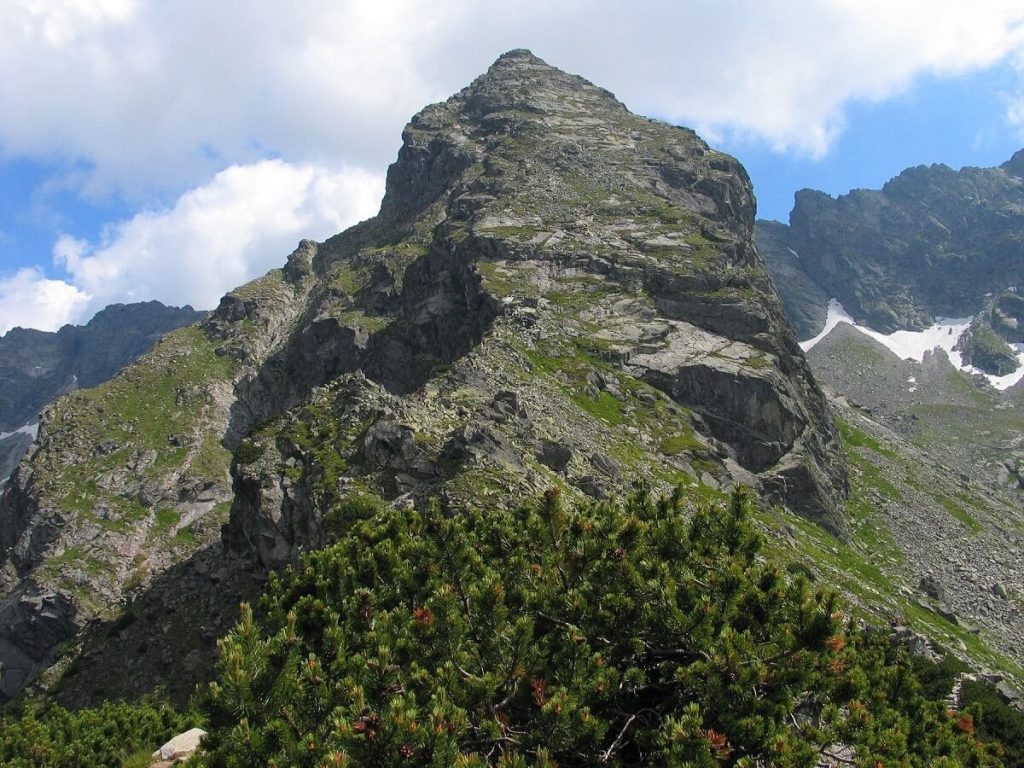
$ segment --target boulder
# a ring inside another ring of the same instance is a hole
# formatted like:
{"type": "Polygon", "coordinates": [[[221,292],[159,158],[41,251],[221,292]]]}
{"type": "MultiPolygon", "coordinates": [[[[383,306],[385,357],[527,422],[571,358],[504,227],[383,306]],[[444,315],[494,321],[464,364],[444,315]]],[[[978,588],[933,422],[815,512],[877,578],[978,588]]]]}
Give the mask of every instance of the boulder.
{"type": "Polygon", "coordinates": [[[203,729],[193,728],[185,732],[177,735],[164,744],[152,755],[152,759],[168,762],[172,764],[184,761],[193,755],[199,748],[201,741],[207,734],[203,729]]]}

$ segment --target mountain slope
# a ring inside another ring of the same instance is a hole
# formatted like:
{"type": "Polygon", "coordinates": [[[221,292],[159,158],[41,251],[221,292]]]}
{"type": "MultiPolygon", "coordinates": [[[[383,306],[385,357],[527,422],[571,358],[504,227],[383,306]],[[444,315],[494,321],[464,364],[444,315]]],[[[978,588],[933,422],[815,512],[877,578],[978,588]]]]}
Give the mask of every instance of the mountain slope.
{"type": "Polygon", "coordinates": [[[112,305],[102,310],[85,326],[65,326],[55,333],[16,327],[0,338],[0,484],[5,483],[30,445],[36,431],[34,425],[43,406],[65,393],[80,387],[91,387],[109,379],[123,367],[151,348],[163,333],[198,321],[206,315],[189,307],[175,308],[152,301],[127,305],[112,305]]]}
{"type": "Polygon", "coordinates": [[[78,699],[146,689],[160,678],[183,689],[202,676],[212,654],[203,637],[230,617],[240,592],[266,569],[293,562],[301,551],[323,545],[325,520],[363,492],[382,496],[397,506],[438,502],[444,507],[510,505],[557,485],[569,496],[605,497],[639,480],[662,487],[681,482],[710,495],[739,481],[844,536],[845,470],[836,431],[752,241],[754,204],[748,177],[734,159],[710,149],[692,132],[633,115],[609,93],[549,66],[526,51],[512,51],[461,93],[416,115],[406,129],[379,215],[321,244],[303,241],[284,267],[227,295],[201,327],[177,332],[106,386],[64,399],[44,413],[38,448],[17,473],[0,506],[0,546],[5,560],[0,661],[21,668],[20,677],[0,680],[9,694],[48,667],[64,642],[80,659],[43,677],[78,699]],[[174,614],[173,633],[155,617],[174,614]],[[135,602],[119,619],[124,598],[135,602]]]}
{"type": "Polygon", "coordinates": [[[957,172],[944,165],[920,166],[906,170],[877,190],[856,190],[834,199],[824,193],[806,189],[797,192],[784,245],[797,253],[802,270],[830,297],[837,298],[858,320],[880,331],[920,328],[931,324],[936,316],[965,317],[980,312],[988,293],[998,294],[1024,282],[1024,262],[1019,258],[1024,240],[1024,154],[1020,153],[998,168],[964,168],[957,172]]]}
{"type": "Polygon", "coordinates": [[[206,315],[189,307],[169,307],[155,301],[125,305],[111,305],[100,311],[84,326],[67,325],[54,333],[16,327],[0,338],[0,432],[12,431],[34,420],[44,405],[74,388],[89,388],[108,380],[122,368],[148,350],[163,333],[197,322],[206,315]]]}
{"type": "MultiPolygon", "coordinates": [[[[758,221],[755,238],[801,336],[809,362],[841,417],[852,488],[847,510],[851,525],[851,554],[868,562],[853,568],[873,590],[868,602],[885,606],[944,642],[1021,679],[1024,595],[1019,594],[1022,505],[1022,394],[1019,350],[1009,345],[1021,342],[1019,283],[1022,191],[1019,154],[1002,168],[953,170],[940,166],[910,168],[879,191],[859,190],[834,201],[821,193],[799,192],[791,226],[758,221]],[[1001,662],[989,657],[985,647],[1001,651],[1001,662]],[[938,322],[936,315],[959,315],[938,322]]],[[[805,530],[802,540],[809,561],[828,562],[827,546],[814,549],[805,530]]]]}
{"type": "Polygon", "coordinates": [[[888,583],[879,590],[887,596],[878,600],[898,607],[901,592],[914,598],[900,609],[925,620],[930,635],[955,647],[965,642],[978,652],[978,635],[1013,661],[1010,666],[996,664],[1019,675],[1024,666],[1024,590],[1024,570],[1020,556],[1024,540],[1022,501],[1015,469],[1020,463],[1020,435],[1024,425],[1024,403],[1019,392],[999,393],[977,378],[974,382],[953,367],[941,350],[927,355],[922,363],[899,358],[881,344],[843,323],[807,353],[818,376],[833,394],[851,470],[850,518],[854,536],[888,583]]]}

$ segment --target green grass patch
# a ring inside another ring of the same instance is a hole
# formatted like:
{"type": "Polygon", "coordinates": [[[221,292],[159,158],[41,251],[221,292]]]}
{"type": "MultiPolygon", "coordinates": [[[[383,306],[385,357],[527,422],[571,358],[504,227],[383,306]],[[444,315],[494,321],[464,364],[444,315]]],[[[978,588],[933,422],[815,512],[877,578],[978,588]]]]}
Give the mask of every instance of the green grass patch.
{"type": "Polygon", "coordinates": [[[899,454],[883,445],[874,437],[842,420],[835,420],[845,447],[867,448],[881,455],[894,460],[899,460],[899,454]]]}
{"type": "Polygon", "coordinates": [[[682,432],[663,438],[660,442],[658,448],[659,452],[667,456],[675,456],[686,452],[702,450],[705,448],[704,444],[699,440],[695,436],[692,432],[682,432]]]}
{"type": "Polygon", "coordinates": [[[962,507],[950,498],[942,494],[932,494],[932,498],[944,508],[948,513],[962,524],[973,533],[979,532],[982,528],[981,524],[962,507]]]}
{"type": "Polygon", "coordinates": [[[232,290],[229,295],[245,300],[258,300],[272,298],[284,283],[284,274],[282,269],[273,269],[263,276],[249,282],[232,290]]]}
{"type": "Polygon", "coordinates": [[[606,299],[611,292],[606,289],[590,288],[582,287],[576,290],[565,290],[549,291],[544,295],[555,307],[576,312],[586,308],[606,299]]]}
{"type": "Polygon", "coordinates": [[[476,268],[482,279],[485,288],[492,294],[500,297],[509,296],[535,296],[538,292],[530,282],[518,270],[504,262],[497,262],[481,261],[476,263],[476,268]]]}
{"type": "Polygon", "coordinates": [[[835,343],[830,354],[835,357],[849,364],[864,366],[874,366],[884,363],[887,358],[887,350],[878,347],[875,343],[854,337],[849,337],[835,343]]]}
{"type": "Polygon", "coordinates": [[[764,368],[770,365],[770,362],[764,354],[759,352],[747,358],[743,363],[744,366],[752,369],[759,370],[764,368]]]}
{"type": "Polygon", "coordinates": [[[600,391],[596,398],[584,393],[574,392],[571,397],[574,403],[591,415],[615,426],[622,425],[625,421],[622,411],[622,403],[606,391],[600,391]]]}

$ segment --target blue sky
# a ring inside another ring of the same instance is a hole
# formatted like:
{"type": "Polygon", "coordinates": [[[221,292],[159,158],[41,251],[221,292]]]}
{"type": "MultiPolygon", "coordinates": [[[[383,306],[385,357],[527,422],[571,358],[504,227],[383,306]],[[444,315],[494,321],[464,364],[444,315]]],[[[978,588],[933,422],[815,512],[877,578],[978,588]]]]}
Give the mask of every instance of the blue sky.
{"type": "Polygon", "coordinates": [[[1021,130],[1006,119],[1007,99],[1018,73],[1007,67],[997,67],[976,74],[945,78],[924,77],[905,93],[877,103],[853,103],[846,108],[844,128],[825,155],[816,158],[804,154],[772,151],[763,141],[724,141],[720,147],[741,159],[754,182],[760,217],[787,222],[795,191],[804,188],[820,189],[835,196],[856,188],[878,188],[905,168],[922,164],[942,163],[957,169],[964,166],[990,167],[1002,164],[1024,145],[1021,130]]]}
{"type": "Polygon", "coordinates": [[[795,189],[811,186],[837,195],[855,187],[877,187],[910,164],[942,162],[952,166],[1000,164],[1024,143],[1024,5],[1017,0],[814,0],[646,0],[628,5],[601,0],[530,0],[498,5],[475,0],[262,0],[176,0],[10,0],[0,18],[0,68],[18,76],[0,78],[0,334],[15,325],[54,329],[66,322],[84,322],[106,303],[152,299],[209,309],[228,289],[281,264],[301,237],[321,239],[377,211],[385,170],[399,146],[402,127],[415,111],[460,89],[508,48],[528,47],[554,65],[608,87],[634,111],[693,127],[712,144],[741,158],[754,181],[761,215],[786,221],[795,189]]]}

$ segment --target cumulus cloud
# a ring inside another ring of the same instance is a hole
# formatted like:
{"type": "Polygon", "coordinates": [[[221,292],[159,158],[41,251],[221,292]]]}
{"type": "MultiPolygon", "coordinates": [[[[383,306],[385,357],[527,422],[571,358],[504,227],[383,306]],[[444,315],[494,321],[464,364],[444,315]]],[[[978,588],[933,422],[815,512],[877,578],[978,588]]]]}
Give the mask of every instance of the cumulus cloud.
{"type": "Polygon", "coordinates": [[[1024,7],[1016,0],[864,0],[692,2],[669,0],[624,4],[590,0],[494,4],[459,0],[351,0],[181,1],[117,0],[14,0],[0,18],[0,67],[18,76],[0,79],[0,148],[9,155],[59,156],[91,167],[94,189],[183,188],[231,163],[248,163],[273,154],[294,162],[339,163],[379,169],[394,155],[401,126],[414,110],[461,87],[505,48],[527,46],[554,63],[612,88],[632,107],[719,133],[736,132],[809,154],[824,152],[842,126],[843,107],[853,100],[885,98],[922,74],[954,74],[989,66],[1021,48],[1024,7]]]}
{"type": "MultiPolygon", "coordinates": [[[[38,271],[10,276],[0,285],[41,286],[38,328],[91,312],[109,302],[153,298],[208,307],[226,290],[279,263],[299,237],[323,237],[374,211],[382,185],[382,172],[397,150],[402,125],[420,106],[446,97],[482,71],[504,49],[527,46],[553,64],[610,88],[634,110],[695,127],[710,138],[748,139],[813,157],[825,153],[843,128],[844,110],[853,102],[885,99],[912,86],[919,76],[952,76],[1024,60],[1024,6],[1017,0],[817,0],[650,1],[627,4],[592,0],[526,0],[498,5],[467,0],[264,0],[256,4],[243,0],[9,0],[0,21],[0,106],[0,159],[33,158],[65,174],[49,183],[87,195],[110,196],[147,211],[109,227],[97,242],[79,242],[72,233],[56,244],[55,259],[68,278],[58,285],[38,271]]],[[[9,287],[0,299],[0,323],[27,322],[9,287]]],[[[1024,98],[1008,100],[1007,123],[1024,126],[1024,98]]]]}
{"type": "Polygon", "coordinates": [[[376,212],[383,189],[383,177],[356,170],[335,171],[311,165],[292,165],[276,159],[243,166],[233,166],[217,174],[210,183],[182,195],[170,210],[143,213],[109,228],[100,244],[87,244],[65,236],[55,247],[55,259],[70,274],[72,283],[90,296],[93,311],[114,300],[133,301],[154,298],[172,304],[190,303],[202,308],[212,308],[226,291],[281,264],[301,238],[323,239],[376,212]]]}
{"type": "Polygon", "coordinates": [[[354,169],[334,170],[306,164],[293,166],[278,159],[230,167],[216,175],[209,183],[183,194],[169,209],[144,212],[108,228],[100,242],[90,243],[67,235],[60,238],[54,247],[54,260],[69,276],[68,281],[46,280],[38,270],[23,270],[0,282],[0,332],[18,324],[50,330],[70,321],[82,322],[108,303],[157,299],[169,304],[212,308],[226,291],[281,264],[301,238],[323,239],[376,212],[383,189],[383,176],[354,169]]]}
{"type": "Polygon", "coordinates": [[[89,295],[74,286],[59,280],[47,279],[40,270],[33,268],[24,268],[7,277],[0,276],[0,335],[17,326],[53,331],[68,323],[81,321],[86,306],[89,302],[89,295]]]}

